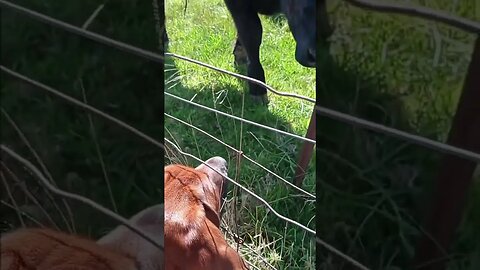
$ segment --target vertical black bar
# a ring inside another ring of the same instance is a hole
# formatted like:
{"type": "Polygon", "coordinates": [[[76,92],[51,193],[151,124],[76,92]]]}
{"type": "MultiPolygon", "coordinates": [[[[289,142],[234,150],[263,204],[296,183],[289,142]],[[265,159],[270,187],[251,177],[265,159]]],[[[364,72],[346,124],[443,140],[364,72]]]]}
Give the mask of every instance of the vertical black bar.
{"type": "MultiPolygon", "coordinates": [[[[153,12],[154,17],[156,25],[156,31],[158,43],[158,49],[163,57],[164,56],[166,48],[168,42],[168,38],[166,29],[165,24],[165,17],[164,0],[152,0],[153,12]]],[[[164,125],[165,121],[164,116],[164,99],[165,83],[165,79],[164,70],[165,60],[160,64],[159,77],[160,82],[158,90],[162,93],[158,101],[159,103],[158,118],[160,119],[160,123],[162,127],[161,141],[165,146],[164,137],[164,125]]],[[[162,164],[158,166],[165,166],[165,153],[161,153],[162,157],[162,164]]],[[[163,193],[164,189],[163,185],[164,181],[160,181],[162,186],[158,189],[162,191],[162,196],[160,197],[165,198],[163,193]]],[[[162,198],[162,204],[163,200],[162,198]]]]}
{"type": "MultiPolygon", "coordinates": [[[[426,226],[427,231],[437,243],[425,236],[421,239],[417,247],[414,263],[415,269],[428,270],[445,269],[448,257],[446,254],[454,238],[454,234],[462,217],[468,189],[472,181],[476,163],[447,154],[442,160],[436,183],[436,188],[430,212],[427,217],[426,226]]],[[[453,121],[447,143],[462,148],[476,152],[480,152],[480,37],[477,38],[465,82],[463,91],[458,103],[457,111],[453,121]]]]}

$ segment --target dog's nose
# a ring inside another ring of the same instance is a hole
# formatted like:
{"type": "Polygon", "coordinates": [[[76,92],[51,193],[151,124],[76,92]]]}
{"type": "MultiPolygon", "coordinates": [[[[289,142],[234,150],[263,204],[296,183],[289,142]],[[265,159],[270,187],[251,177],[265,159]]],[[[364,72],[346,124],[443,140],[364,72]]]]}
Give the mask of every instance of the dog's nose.
{"type": "Polygon", "coordinates": [[[228,170],[227,165],[227,161],[223,158],[218,156],[208,159],[205,163],[207,164],[213,168],[217,170],[223,174],[226,175],[228,170]]]}
{"type": "Polygon", "coordinates": [[[217,156],[215,156],[205,161],[205,164],[202,164],[197,167],[197,169],[205,169],[209,170],[213,169],[221,173],[226,176],[228,171],[227,162],[224,158],[217,156]]]}

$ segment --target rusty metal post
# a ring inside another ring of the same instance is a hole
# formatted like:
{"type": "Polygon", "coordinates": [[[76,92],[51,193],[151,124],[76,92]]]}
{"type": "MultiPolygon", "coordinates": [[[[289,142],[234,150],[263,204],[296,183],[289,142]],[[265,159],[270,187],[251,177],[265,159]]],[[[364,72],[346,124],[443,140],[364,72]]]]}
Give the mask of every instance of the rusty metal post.
{"type": "MultiPolygon", "coordinates": [[[[301,187],[305,176],[305,173],[312,156],[314,145],[313,143],[307,142],[305,141],[303,144],[302,149],[300,153],[299,159],[294,179],[294,184],[301,187]]],[[[316,136],[316,111],[314,107],[306,135],[306,138],[312,139],[314,140],[316,136]]]]}
{"type": "MultiPolygon", "coordinates": [[[[317,45],[325,45],[326,43],[328,49],[328,39],[334,31],[330,25],[327,9],[326,0],[317,0],[317,26],[316,24],[317,31],[317,45]]],[[[310,143],[305,142],[302,147],[300,154],[296,171],[294,178],[294,184],[301,187],[305,176],[305,173],[312,156],[314,145],[310,143]]],[[[316,112],[314,108],[312,114],[307,132],[306,137],[310,139],[315,139],[316,135],[316,112]]],[[[318,56],[318,48],[317,50],[317,58],[318,56]]]]}
{"type": "MultiPolygon", "coordinates": [[[[438,244],[425,235],[420,240],[416,249],[415,258],[413,262],[415,269],[426,270],[438,270],[445,269],[447,261],[446,254],[454,239],[454,233],[462,218],[468,190],[473,178],[473,174],[477,163],[449,155],[445,155],[441,161],[439,173],[436,181],[431,210],[428,214],[425,226],[427,231],[438,244]]],[[[463,91],[458,103],[457,111],[452,124],[447,143],[459,147],[479,153],[480,149],[480,38],[478,35],[465,81],[463,91]]]]}

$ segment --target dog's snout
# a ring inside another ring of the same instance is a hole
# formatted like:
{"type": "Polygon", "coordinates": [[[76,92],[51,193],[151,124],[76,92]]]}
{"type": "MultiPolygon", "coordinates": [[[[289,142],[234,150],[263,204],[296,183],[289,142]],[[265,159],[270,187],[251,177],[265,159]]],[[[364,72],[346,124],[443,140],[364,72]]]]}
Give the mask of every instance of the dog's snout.
{"type": "Polygon", "coordinates": [[[226,175],[228,170],[227,166],[227,162],[224,158],[217,156],[216,157],[212,157],[205,162],[213,168],[226,175]]]}
{"type": "Polygon", "coordinates": [[[200,165],[195,169],[212,170],[217,171],[226,176],[228,171],[227,162],[224,158],[217,156],[215,156],[205,161],[205,164],[202,164],[200,165]]]}

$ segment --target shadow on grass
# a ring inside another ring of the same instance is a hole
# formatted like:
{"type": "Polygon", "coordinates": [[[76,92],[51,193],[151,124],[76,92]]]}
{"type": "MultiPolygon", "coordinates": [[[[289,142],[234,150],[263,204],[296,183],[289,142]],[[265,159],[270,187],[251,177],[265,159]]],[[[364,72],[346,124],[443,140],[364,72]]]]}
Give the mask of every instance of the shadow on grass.
{"type": "MultiPolygon", "coordinates": [[[[296,139],[245,123],[242,129],[239,121],[201,109],[165,95],[165,112],[194,125],[237,149],[241,148],[245,154],[289,181],[292,181],[300,148],[302,144],[296,139]]],[[[265,107],[252,103],[247,93],[246,84],[242,84],[243,89],[219,80],[208,85],[190,86],[185,85],[183,79],[189,74],[180,74],[172,59],[167,59],[166,66],[166,91],[183,98],[212,108],[285,131],[292,132],[292,127],[288,122],[272,113],[265,107]],[[243,117],[241,113],[242,100],[245,92],[245,108],[243,117]]],[[[292,195],[295,191],[267,172],[246,160],[242,159],[238,181],[263,198],[282,214],[298,221],[303,224],[310,224],[314,209],[313,202],[307,207],[304,198],[292,195]]],[[[254,235],[258,233],[264,237],[274,237],[280,233],[286,236],[281,240],[285,246],[302,245],[309,241],[299,229],[289,224],[285,230],[285,222],[279,219],[267,211],[265,207],[244,192],[240,191],[239,195],[240,199],[239,207],[243,207],[235,223],[240,225],[243,237],[247,234],[254,235]]],[[[220,143],[181,123],[166,117],[165,122],[165,136],[175,143],[183,150],[205,160],[213,156],[221,156],[229,160],[229,177],[236,179],[237,160],[235,152],[228,149],[220,143]]],[[[301,248],[283,250],[286,253],[282,256],[281,269],[305,269],[304,256],[314,256],[303,252],[301,248]]],[[[314,170],[310,169],[305,188],[311,192],[314,188],[314,170]]],[[[199,164],[196,160],[188,160],[172,155],[172,162],[180,162],[195,166],[199,164]]],[[[229,183],[230,191],[234,185],[229,183]]],[[[234,195],[229,194],[229,199],[234,195]]]]}
{"type": "MultiPolygon", "coordinates": [[[[270,112],[267,107],[254,103],[247,94],[246,84],[242,85],[246,88],[240,90],[237,86],[220,82],[194,88],[186,86],[181,83],[181,77],[186,76],[180,74],[173,61],[168,60],[166,64],[167,71],[165,76],[167,81],[166,90],[170,93],[192,101],[242,118],[241,111],[243,95],[245,90],[245,107],[243,118],[288,132],[293,132],[290,123],[270,112]]],[[[293,166],[298,154],[299,140],[252,125],[244,123],[243,130],[242,149],[246,154],[261,160],[268,161],[279,155],[286,155],[283,161],[274,166],[282,169],[278,174],[292,176],[293,166]]],[[[240,121],[236,120],[214,113],[166,96],[165,101],[165,112],[177,117],[194,125],[224,141],[239,150],[240,134],[240,121]]],[[[221,154],[225,157],[233,156],[232,151],[226,151],[224,146],[213,145],[199,138],[193,138],[191,134],[183,133],[179,134],[171,133],[172,137],[182,146],[192,150],[206,159],[213,155],[221,154]]],[[[166,117],[166,126],[169,127],[175,122],[166,117]]]]}

